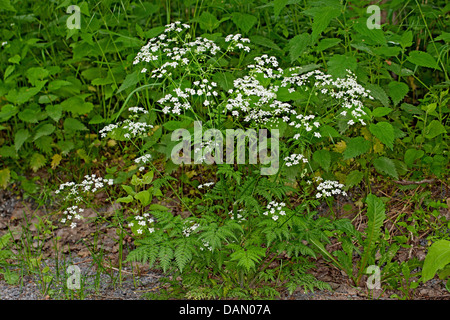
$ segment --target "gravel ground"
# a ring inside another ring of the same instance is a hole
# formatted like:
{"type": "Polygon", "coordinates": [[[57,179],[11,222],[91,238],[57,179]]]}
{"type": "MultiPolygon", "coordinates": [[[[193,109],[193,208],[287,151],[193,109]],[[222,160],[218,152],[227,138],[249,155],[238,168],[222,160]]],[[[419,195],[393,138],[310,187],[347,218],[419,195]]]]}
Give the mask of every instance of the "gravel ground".
{"type": "Polygon", "coordinates": [[[56,270],[56,261],[47,259],[41,263],[41,270],[48,266],[49,270],[46,274],[53,275],[53,280],[46,289],[39,274],[31,275],[25,275],[17,285],[11,285],[2,280],[0,282],[0,300],[41,300],[52,299],[56,300],[65,299],[70,299],[72,293],[74,299],[93,300],[112,300],[116,299],[125,300],[138,300],[145,299],[144,294],[148,292],[156,291],[160,285],[158,281],[160,275],[154,273],[150,273],[139,276],[133,276],[127,268],[123,268],[122,279],[122,284],[118,286],[118,271],[112,271],[112,275],[97,272],[96,267],[92,262],[87,261],[78,257],[74,257],[70,263],[60,264],[59,270],[56,270]],[[77,290],[71,290],[67,288],[69,274],[65,271],[70,264],[80,267],[80,284],[83,295],[76,294],[77,290]],[[59,277],[55,276],[59,273],[59,277]]]}

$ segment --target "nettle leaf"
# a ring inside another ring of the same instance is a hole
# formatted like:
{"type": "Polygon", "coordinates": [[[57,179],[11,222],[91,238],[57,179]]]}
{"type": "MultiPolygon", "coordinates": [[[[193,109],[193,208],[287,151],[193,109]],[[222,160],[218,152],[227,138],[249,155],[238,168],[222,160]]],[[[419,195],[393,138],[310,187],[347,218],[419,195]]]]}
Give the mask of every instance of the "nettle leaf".
{"type": "Polygon", "coordinates": [[[14,144],[16,152],[20,149],[23,144],[30,136],[30,132],[26,129],[20,129],[22,130],[18,130],[15,135],[14,144]]]}
{"type": "Polygon", "coordinates": [[[63,110],[66,111],[71,112],[73,116],[80,115],[88,114],[94,107],[92,103],[84,101],[88,95],[80,95],[72,97],[71,97],[67,99],[60,104],[63,110]]]}
{"type": "Polygon", "coordinates": [[[88,130],[85,125],[78,120],[73,118],[66,118],[63,125],[64,125],[64,130],[71,131],[81,131],[88,130]]]}
{"type": "Polygon", "coordinates": [[[382,174],[386,174],[396,179],[398,179],[398,173],[395,164],[393,160],[386,157],[379,157],[373,161],[373,164],[376,170],[382,174]]]}
{"type": "Polygon", "coordinates": [[[410,167],[411,167],[416,160],[422,158],[423,154],[424,156],[424,151],[422,150],[412,149],[408,149],[405,153],[404,157],[404,161],[407,166],[410,167]]]}
{"type": "Polygon", "coordinates": [[[18,109],[16,106],[9,104],[2,106],[0,110],[0,122],[4,122],[8,120],[12,117],[17,114],[18,110],[18,109]]]}
{"type": "Polygon", "coordinates": [[[47,136],[53,133],[55,129],[55,126],[51,124],[44,124],[37,129],[35,135],[33,139],[33,141],[43,136],[47,136]]]}
{"type": "Polygon", "coordinates": [[[392,112],[392,109],[387,107],[377,107],[379,108],[375,108],[372,112],[372,116],[375,117],[382,117],[392,112]]]}
{"type": "Polygon", "coordinates": [[[379,86],[375,84],[368,84],[370,83],[366,84],[365,85],[368,90],[370,90],[370,95],[381,102],[382,103],[384,107],[389,107],[389,98],[384,90],[379,86]]]}
{"type": "Polygon", "coordinates": [[[328,64],[328,72],[335,77],[344,78],[347,76],[347,69],[352,70],[350,71],[355,71],[357,67],[357,60],[355,57],[351,56],[336,54],[329,59],[328,64]]]}
{"type": "Polygon", "coordinates": [[[31,84],[36,87],[38,83],[49,75],[49,71],[41,67],[31,67],[33,68],[29,68],[26,72],[26,76],[31,84]]]}
{"type": "Polygon", "coordinates": [[[394,128],[393,128],[391,124],[387,122],[379,122],[376,124],[370,124],[369,129],[371,133],[392,150],[393,148],[393,144],[395,136],[394,128]]]}
{"type": "Polygon", "coordinates": [[[290,0],[275,0],[271,3],[273,6],[273,8],[275,17],[278,17],[282,9],[283,10],[285,8],[289,1],[290,0]]]}
{"type": "Polygon", "coordinates": [[[61,119],[63,109],[61,105],[57,104],[58,105],[47,105],[45,109],[49,117],[53,119],[56,123],[57,122],[61,119]]]}
{"type": "Polygon", "coordinates": [[[4,189],[6,189],[8,183],[10,179],[10,172],[9,168],[5,168],[1,170],[0,171],[0,186],[4,189]]]}
{"type": "Polygon", "coordinates": [[[316,150],[313,154],[313,160],[319,164],[325,171],[329,171],[331,163],[331,156],[329,151],[324,149],[322,150],[316,150]]]}
{"type": "Polygon", "coordinates": [[[430,123],[426,128],[426,133],[425,137],[428,139],[432,139],[439,135],[447,132],[444,126],[437,120],[434,120],[430,122],[430,123]]]}
{"type": "Polygon", "coordinates": [[[250,39],[251,43],[262,46],[279,51],[282,51],[280,47],[274,42],[270,39],[262,36],[260,35],[254,35],[249,37],[251,38],[250,39]]]}
{"type": "Polygon", "coordinates": [[[436,60],[429,53],[421,51],[410,51],[409,56],[408,55],[407,60],[416,65],[419,66],[441,70],[436,60]]]}
{"type": "Polygon", "coordinates": [[[312,26],[312,30],[311,39],[312,43],[316,42],[319,35],[327,28],[330,23],[332,19],[336,18],[341,14],[341,10],[335,7],[323,7],[325,8],[321,8],[321,12],[315,15],[314,18],[312,26]]]}
{"type": "Polygon", "coordinates": [[[39,169],[44,166],[46,162],[46,158],[42,154],[36,153],[34,153],[31,157],[29,162],[30,166],[35,173],[38,169],[39,169]]]}
{"type": "Polygon", "coordinates": [[[136,70],[136,71],[132,73],[127,75],[118,90],[117,93],[119,93],[131,87],[135,87],[138,82],[139,82],[139,78],[140,72],[136,70]]]}
{"type": "Polygon", "coordinates": [[[50,136],[42,136],[40,137],[34,141],[35,146],[41,151],[47,154],[50,154],[52,151],[53,138],[50,136]]]}
{"type": "Polygon", "coordinates": [[[388,86],[389,90],[389,95],[393,101],[394,105],[396,105],[406,96],[409,91],[409,87],[404,83],[403,82],[391,81],[388,86]]]}
{"type": "Polygon", "coordinates": [[[297,35],[289,41],[289,51],[290,61],[293,62],[297,60],[307,49],[308,47],[311,43],[311,38],[309,34],[307,33],[302,33],[304,34],[297,35]]]}
{"type": "Polygon", "coordinates": [[[219,26],[221,22],[212,14],[206,11],[203,11],[201,15],[195,20],[200,23],[200,27],[201,29],[210,31],[210,32],[215,29],[219,26]]]}
{"type": "Polygon", "coordinates": [[[425,258],[422,271],[422,281],[425,282],[433,278],[438,270],[443,269],[446,265],[450,264],[450,241],[446,240],[439,240],[431,245],[425,258]]]}
{"type": "Polygon", "coordinates": [[[363,174],[363,173],[357,170],[354,170],[349,173],[346,178],[345,185],[350,188],[354,186],[359,184],[362,180],[364,175],[363,174]]]}
{"type": "Polygon", "coordinates": [[[252,15],[238,12],[234,12],[233,14],[232,12],[232,20],[236,25],[239,28],[245,33],[248,33],[250,30],[257,22],[258,21],[256,17],[252,15]]]}
{"type": "Polygon", "coordinates": [[[326,39],[322,39],[317,45],[317,50],[319,51],[323,51],[330,48],[335,46],[341,42],[341,39],[335,38],[324,38],[326,39]]]}
{"type": "Polygon", "coordinates": [[[343,153],[344,160],[347,160],[358,156],[368,152],[370,149],[370,142],[365,139],[362,137],[356,137],[351,139],[350,139],[347,144],[345,151],[343,153]]]}

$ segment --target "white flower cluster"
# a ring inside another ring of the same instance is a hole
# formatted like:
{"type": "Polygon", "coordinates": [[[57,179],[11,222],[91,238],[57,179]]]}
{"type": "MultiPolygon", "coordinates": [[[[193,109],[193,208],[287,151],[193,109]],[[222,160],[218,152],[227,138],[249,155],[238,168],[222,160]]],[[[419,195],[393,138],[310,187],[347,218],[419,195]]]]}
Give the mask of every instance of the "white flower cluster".
{"type": "Polygon", "coordinates": [[[248,38],[244,38],[240,35],[242,34],[238,34],[232,35],[234,34],[230,34],[225,38],[225,42],[230,42],[230,44],[228,48],[228,50],[232,51],[236,48],[243,50],[246,52],[250,52],[250,47],[249,47],[244,44],[249,43],[251,42],[248,38]]]}
{"type": "Polygon", "coordinates": [[[192,106],[190,100],[193,100],[196,96],[199,97],[203,100],[203,106],[207,107],[215,104],[213,98],[218,96],[218,92],[216,91],[217,83],[211,82],[207,79],[202,79],[202,81],[194,81],[192,86],[184,89],[178,88],[167,94],[156,102],[160,104],[165,106],[161,111],[165,114],[172,113],[170,114],[180,115],[183,110],[189,110],[192,106]]]}
{"type": "Polygon", "coordinates": [[[209,187],[215,184],[214,182],[206,182],[208,183],[200,184],[198,187],[198,189],[201,189],[205,187],[209,187]]]}
{"type": "MultiPolygon", "coordinates": [[[[238,213],[236,215],[237,220],[238,222],[242,222],[246,220],[246,218],[238,212],[241,212],[244,210],[242,209],[237,210],[238,213]]],[[[235,219],[233,211],[231,211],[228,213],[231,219],[233,220],[235,219]]]]}
{"type": "MultiPolygon", "coordinates": [[[[152,154],[146,154],[142,156],[137,158],[134,160],[136,164],[145,164],[149,162],[152,156],[150,155],[152,154]]],[[[141,165],[139,168],[139,171],[143,171],[145,168],[145,167],[141,165]]]]}
{"type": "Polygon", "coordinates": [[[310,84],[314,79],[314,87],[323,94],[331,97],[339,101],[342,109],[343,109],[339,114],[344,117],[351,116],[352,118],[348,120],[347,125],[354,125],[356,120],[363,125],[367,125],[364,121],[365,111],[362,109],[364,104],[362,100],[366,98],[373,100],[369,90],[357,83],[355,75],[349,70],[347,70],[347,78],[341,78],[333,79],[331,75],[326,74],[319,70],[315,70],[302,74],[300,74],[301,67],[289,68],[289,72],[294,72],[289,76],[285,76],[282,80],[281,86],[284,87],[290,85],[289,90],[295,90],[294,85],[298,87],[310,84]]]}
{"type": "Polygon", "coordinates": [[[301,154],[292,154],[289,156],[284,158],[284,159],[286,162],[286,166],[290,167],[291,166],[299,164],[300,162],[307,163],[308,163],[308,159],[301,154]]]}
{"type": "MultiPolygon", "coordinates": [[[[179,66],[185,66],[189,64],[191,56],[195,56],[197,61],[200,59],[199,54],[205,58],[209,56],[215,56],[221,49],[212,41],[202,37],[198,37],[193,41],[186,41],[191,37],[188,33],[182,39],[182,33],[191,27],[178,21],[171,24],[167,25],[165,31],[160,35],[149,40],[147,44],[141,48],[133,63],[137,64],[141,62],[152,62],[154,66],[151,72],[151,77],[157,79],[171,74],[171,69],[174,70],[179,66]],[[171,36],[173,32],[175,35],[171,36]]],[[[143,68],[141,72],[146,73],[148,68],[143,68]]]]}
{"type": "Polygon", "coordinates": [[[98,177],[94,174],[90,175],[85,175],[84,179],[81,183],[77,184],[74,182],[70,182],[64,183],[60,185],[58,190],[55,191],[55,194],[58,194],[66,188],[70,188],[68,196],[75,197],[76,202],[78,202],[82,199],[79,196],[81,191],[82,193],[93,192],[93,193],[97,191],[105,186],[105,184],[112,185],[113,183],[113,179],[107,179],[98,177]]]}
{"type": "Polygon", "coordinates": [[[266,208],[269,211],[266,211],[262,214],[266,216],[272,215],[271,216],[271,218],[275,221],[277,221],[280,215],[285,217],[286,213],[284,210],[285,204],[284,202],[278,203],[274,201],[270,201],[272,202],[269,202],[266,208]]]}
{"type": "Polygon", "coordinates": [[[193,225],[189,227],[185,227],[183,231],[182,232],[183,235],[187,237],[189,237],[191,233],[197,229],[200,225],[196,223],[193,224],[193,225]]]}
{"type": "Polygon", "coordinates": [[[346,192],[341,189],[345,186],[337,181],[330,180],[326,180],[322,182],[316,187],[319,192],[316,193],[316,198],[320,198],[325,197],[323,198],[329,197],[334,195],[338,195],[340,194],[344,196],[348,196],[346,192]]]}
{"type": "Polygon", "coordinates": [[[63,212],[64,217],[59,221],[64,224],[67,222],[70,222],[70,226],[73,230],[78,224],[74,221],[75,219],[80,220],[82,219],[81,213],[84,212],[84,209],[80,208],[76,205],[69,207],[63,212]]]}
{"type": "Polygon", "coordinates": [[[128,109],[128,110],[134,113],[128,117],[130,118],[123,121],[120,121],[114,124],[110,124],[105,126],[99,131],[101,138],[107,137],[108,133],[113,131],[117,129],[122,129],[128,131],[124,135],[125,138],[130,139],[133,137],[145,135],[148,131],[148,130],[153,128],[153,126],[149,124],[142,122],[137,121],[136,123],[133,119],[137,117],[140,113],[147,114],[148,111],[140,107],[132,107],[128,109]]]}
{"type": "Polygon", "coordinates": [[[152,226],[155,221],[153,218],[151,218],[149,213],[144,213],[142,216],[138,215],[134,217],[135,221],[129,223],[127,227],[134,227],[136,222],[136,224],[140,227],[135,231],[139,234],[143,234],[144,230],[147,229],[149,233],[152,233],[156,230],[152,226]]]}
{"type": "MultiPolygon", "coordinates": [[[[67,189],[68,192],[66,196],[68,200],[74,200],[77,204],[83,200],[82,195],[88,193],[94,193],[107,185],[113,185],[113,179],[109,179],[98,177],[94,174],[90,175],[85,175],[84,179],[81,183],[69,182],[61,184],[54,194],[59,194],[67,189]]],[[[82,219],[81,213],[85,210],[77,206],[79,205],[74,205],[67,208],[63,213],[64,217],[60,220],[63,224],[67,222],[71,222],[70,227],[74,229],[77,225],[72,219],[82,219]]]]}

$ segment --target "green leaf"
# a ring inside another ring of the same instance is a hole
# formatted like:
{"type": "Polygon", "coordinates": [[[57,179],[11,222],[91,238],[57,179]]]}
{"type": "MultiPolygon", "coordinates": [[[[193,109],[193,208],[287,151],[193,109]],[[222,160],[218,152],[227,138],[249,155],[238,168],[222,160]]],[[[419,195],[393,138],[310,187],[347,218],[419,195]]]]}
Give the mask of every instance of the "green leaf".
{"type": "Polygon", "coordinates": [[[204,30],[207,30],[211,32],[218,27],[219,27],[220,23],[218,19],[212,14],[206,11],[201,12],[203,13],[195,20],[200,23],[200,28],[204,30]]]}
{"type": "Polygon", "coordinates": [[[407,60],[416,65],[419,66],[441,70],[437,62],[429,53],[421,51],[410,51],[409,56],[408,55],[407,60]]]}
{"type": "Polygon", "coordinates": [[[325,8],[320,8],[322,9],[320,14],[315,14],[312,26],[311,42],[314,43],[317,41],[318,37],[328,26],[332,19],[337,18],[341,13],[341,12],[338,8],[334,7],[323,7],[325,8]]]}
{"type": "Polygon", "coordinates": [[[16,132],[14,140],[14,144],[16,152],[18,152],[18,151],[26,140],[30,137],[30,134],[28,130],[26,129],[21,129],[16,132]]]}
{"type": "Polygon", "coordinates": [[[88,114],[94,107],[92,103],[90,102],[85,102],[84,99],[88,96],[84,95],[79,95],[77,96],[71,97],[67,99],[60,104],[63,110],[66,111],[71,112],[73,116],[80,115],[88,114]]]}
{"type": "Polygon", "coordinates": [[[405,48],[410,47],[412,44],[413,39],[413,35],[411,30],[407,30],[409,31],[404,32],[401,37],[399,42],[402,47],[405,48]]]}
{"type": "Polygon", "coordinates": [[[6,188],[10,179],[10,172],[9,168],[5,168],[1,170],[0,171],[0,185],[3,189],[7,189],[6,188]]]}
{"type": "Polygon", "coordinates": [[[149,206],[149,210],[154,211],[160,211],[165,212],[163,211],[168,211],[168,208],[162,205],[158,204],[152,204],[149,206]]]}
{"type": "Polygon", "coordinates": [[[64,122],[64,130],[71,131],[81,131],[88,130],[85,125],[78,120],[73,118],[66,118],[64,122]]]}
{"type": "Polygon", "coordinates": [[[37,123],[38,121],[38,116],[40,112],[36,109],[33,109],[27,108],[22,111],[18,113],[18,115],[19,119],[25,122],[32,123],[37,123]]]}
{"type": "Polygon", "coordinates": [[[139,81],[139,74],[141,73],[136,70],[135,72],[128,74],[127,75],[118,90],[117,93],[119,93],[131,87],[135,87],[136,85],[139,81]]]}
{"type": "Polygon", "coordinates": [[[395,138],[394,129],[390,123],[386,122],[379,122],[376,124],[370,124],[369,129],[371,133],[392,150],[393,149],[393,145],[394,139],[395,138]]]}
{"type": "Polygon", "coordinates": [[[412,149],[408,149],[405,153],[404,157],[404,161],[407,166],[410,167],[411,167],[416,160],[422,158],[423,154],[424,156],[424,151],[422,150],[412,149]]]}
{"type": "Polygon", "coordinates": [[[379,157],[373,161],[373,164],[377,171],[383,174],[386,174],[396,179],[398,179],[398,175],[396,167],[394,161],[386,157],[379,157]]]}
{"type": "Polygon", "coordinates": [[[433,278],[438,270],[442,269],[450,263],[450,241],[446,240],[439,240],[431,245],[425,258],[422,271],[422,281],[425,282],[433,278]]]}
{"type": "Polygon", "coordinates": [[[260,35],[252,35],[254,36],[250,36],[251,43],[262,46],[279,51],[282,51],[280,47],[274,42],[270,39],[262,36],[260,35]]]}
{"type": "Polygon", "coordinates": [[[62,110],[63,112],[61,105],[57,104],[58,105],[47,105],[45,109],[49,117],[53,119],[57,123],[60,119],[62,115],[62,110]]]}
{"type": "Polygon", "coordinates": [[[273,6],[274,13],[275,17],[278,17],[282,9],[283,10],[285,8],[289,1],[290,0],[276,0],[271,3],[273,6]]]}
{"type": "Polygon", "coordinates": [[[375,117],[382,117],[392,112],[392,109],[387,107],[378,107],[372,111],[372,116],[375,117]]]}
{"type": "Polygon", "coordinates": [[[316,150],[313,154],[313,160],[319,164],[325,171],[329,171],[330,166],[331,162],[331,156],[329,151],[324,149],[320,150],[316,150]]]}
{"type": "Polygon", "coordinates": [[[355,57],[351,56],[336,54],[329,59],[328,64],[328,72],[335,77],[344,78],[348,75],[347,70],[348,69],[352,71],[355,71],[357,67],[357,60],[355,57]]]}
{"type": "Polygon", "coordinates": [[[409,91],[409,87],[404,83],[403,82],[391,81],[388,86],[389,90],[389,94],[394,104],[395,105],[396,105],[406,96],[409,91]]]}
{"type": "Polygon", "coordinates": [[[364,175],[363,174],[363,173],[357,170],[353,170],[348,174],[346,178],[345,185],[349,187],[350,188],[354,186],[359,184],[362,180],[364,175]]]}
{"type": "Polygon", "coordinates": [[[365,84],[365,85],[368,90],[370,90],[370,95],[381,102],[382,103],[384,107],[389,107],[389,98],[384,90],[379,86],[375,84],[373,84],[367,83],[369,84],[365,84]]]}
{"type": "Polygon", "coordinates": [[[237,12],[233,12],[235,13],[232,13],[232,20],[236,25],[239,29],[241,29],[244,33],[248,33],[251,29],[257,22],[258,21],[256,17],[252,15],[244,13],[237,12]]]}
{"type": "Polygon", "coordinates": [[[351,139],[350,139],[347,144],[345,151],[343,152],[343,156],[344,160],[348,160],[349,159],[354,158],[367,152],[370,150],[370,142],[366,140],[362,137],[356,137],[351,139]]]}
{"type": "Polygon", "coordinates": [[[133,188],[127,185],[122,185],[122,188],[126,191],[128,195],[134,196],[136,193],[133,188]]]}
{"type": "Polygon", "coordinates": [[[152,197],[149,191],[148,190],[144,190],[134,195],[134,198],[140,201],[142,205],[142,206],[146,207],[145,206],[149,205],[152,199],[152,197]]]}
{"type": "Polygon", "coordinates": [[[30,166],[35,173],[38,169],[39,169],[45,165],[46,161],[46,159],[44,155],[37,153],[35,153],[31,156],[30,161],[30,166]]]}
{"type": "Polygon", "coordinates": [[[324,38],[326,39],[322,39],[317,45],[317,50],[319,51],[323,51],[327,49],[335,46],[341,42],[341,39],[335,38],[324,38]]]}
{"type": "Polygon", "coordinates": [[[35,146],[41,151],[47,154],[50,154],[52,151],[53,138],[50,136],[42,136],[40,137],[34,141],[35,146]]]}
{"type": "Polygon", "coordinates": [[[297,60],[307,49],[311,42],[310,34],[306,33],[302,33],[302,34],[297,35],[289,41],[289,55],[291,63],[297,60]]]}
{"type": "Polygon", "coordinates": [[[447,132],[444,126],[437,120],[432,120],[428,126],[427,126],[425,131],[426,133],[425,137],[428,139],[432,139],[439,135],[447,132]]]}
{"type": "Polygon", "coordinates": [[[16,12],[15,8],[11,5],[10,0],[0,0],[0,11],[4,11],[2,10],[16,12]]]}
{"type": "Polygon", "coordinates": [[[51,124],[44,124],[38,128],[33,139],[33,142],[42,136],[46,136],[49,135],[53,133],[55,129],[55,126],[51,124]]]}
{"type": "Polygon", "coordinates": [[[12,117],[17,114],[18,110],[19,109],[15,106],[10,104],[5,104],[7,105],[2,106],[0,110],[0,122],[4,122],[8,120],[12,117]]]}
{"type": "Polygon", "coordinates": [[[129,203],[133,201],[133,196],[129,195],[128,196],[119,198],[115,201],[122,203],[129,203]]]}
{"type": "Polygon", "coordinates": [[[41,81],[49,75],[49,71],[41,67],[33,67],[28,69],[27,68],[26,75],[29,81],[33,86],[37,86],[39,83],[41,81]]]}

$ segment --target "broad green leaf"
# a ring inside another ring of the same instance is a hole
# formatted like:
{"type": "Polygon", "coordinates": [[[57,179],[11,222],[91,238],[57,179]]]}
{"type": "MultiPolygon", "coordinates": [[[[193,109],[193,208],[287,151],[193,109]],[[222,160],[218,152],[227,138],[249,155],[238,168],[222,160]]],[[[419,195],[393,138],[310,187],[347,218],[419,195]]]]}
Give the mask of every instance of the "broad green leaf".
{"type": "Polygon", "coordinates": [[[306,33],[302,33],[302,34],[297,35],[289,41],[289,55],[291,63],[297,60],[307,49],[311,42],[310,34],[306,33]]]}
{"type": "Polygon", "coordinates": [[[220,23],[218,19],[212,14],[206,11],[203,11],[201,15],[195,20],[200,23],[199,24],[201,29],[210,31],[210,32],[218,27],[219,27],[220,23]]]}
{"type": "Polygon", "coordinates": [[[312,27],[311,42],[314,43],[316,42],[319,36],[328,26],[332,19],[336,18],[337,17],[341,14],[341,12],[338,8],[334,7],[325,7],[320,9],[322,9],[322,10],[320,14],[316,14],[314,17],[312,27]]]}
{"type": "Polygon", "coordinates": [[[354,158],[367,152],[370,150],[370,142],[366,140],[362,137],[357,137],[350,139],[347,143],[346,149],[343,153],[344,160],[354,158]]]}
{"type": "Polygon", "coordinates": [[[66,111],[71,112],[73,116],[80,115],[88,114],[94,108],[93,104],[89,102],[85,102],[84,99],[89,95],[79,95],[77,96],[71,97],[67,99],[60,104],[63,110],[66,111]]]}
{"type": "Polygon", "coordinates": [[[274,42],[270,39],[262,36],[260,35],[254,35],[249,37],[251,42],[252,43],[258,45],[258,46],[262,46],[279,51],[282,51],[280,47],[274,42]]]}
{"type": "Polygon", "coordinates": [[[271,3],[273,5],[274,13],[275,17],[278,17],[281,11],[281,10],[285,8],[289,1],[290,0],[276,0],[271,3]]]}
{"type": "Polygon", "coordinates": [[[346,178],[345,185],[350,188],[354,186],[359,184],[362,180],[364,175],[363,174],[363,173],[357,170],[353,170],[348,174],[346,178]]]}
{"type": "Polygon", "coordinates": [[[316,150],[313,154],[313,160],[319,164],[324,170],[328,172],[330,167],[331,161],[331,156],[329,151],[324,149],[320,150],[316,150]]]}
{"type": "Polygon", "coordinates": [[[392,109],[387,107],[377,107],[379,108],[375,108],[372,112],[372,116],[375,117],[382,117],[392,112],[392,109]]]}
{"type": "Polygon", "coordinates": [[[369,127],[370,132],[382,142],[392,150],[393,148],[393,144],[395,136],[394,131],[394,129],[390,123],[386,122],[379,122],[376,124],[371,123],[369,127]]]}
{"type": "Polygon", "coordinates": [[[44,166],[46,162],[46,158],[42,154],[36,153],[34,153],[31,157],[29,162],[30,166],[35,173],[38,169],[39,169],[44,166]]]}
{"type": "Polygon", "coordinates": [[[404,32],[401,37],[400,40],[400,45],[404,48],[410,47],[412,44],[413,39],[413,35],[411,30],[407,30],[409,31],[404,32]]]}
{"type": "Polygon", "coordinates": [[[63,109],[61,105],[59,104],[55,105],[47,105],[45,109],[49,117],[53,119],[56,123],[57,122],[61,119],[63,109]]]}
{"type": "Polygon", "coordinates": [[[424,156],[424,152],[423,150],[411,149],[407,149],[404,156],[404,161],[407,166],[410,167],[411,167],[416,160],[422,158],[423,154],[424,156]]]}
{"type": "Polygon", "coordinates": [[[149,191],[147,190],[139,192],[138,193],[134,195],[134,198],[140,201],[140,202],[144,207],[150,204],[152,197],[149,191]]]}
{"type": "Polygon", "coordinates": [[[1,170],[0,171],[0,185],[3,189],[7,189],[6,188],[10,179],[10,172],[9,168],[5,168],[1,170]]]}
{"type": "Polygon", "coordinates": [[[14,144],[16,152],[20,149],[24,142],[30,137],[30,133],[29,132],[27,129],[20,129],[15,133],[14,144]]]}
{"type": "Polygon", "coordinates": [[[66,118],[64,121],[64,130],[71,131],[81,131],[88,130],[85,125],[78,120],[73,118],[66,118]]]}
{"type": "Polygon", "coordinates": [[[430,123],[426,128],[426,133],[425,137],[429,139],[432,139],[439,135],[447,132],[444,126],[437,120],[434,120],[430,122],[430,123]]]}
{"type": "Polygon", "coordinates": [[[128,196],[119,198],[115,201],[122,203],[129,203],[133,201],[133,196],[129,195],[128,196]]]}
{"type": "Polygon", "coordinates": [[[10,0],[0,0],[0,11],[4,11],[2,10],[16,12],[16,10],[11,4],[10,0]]]}
{"type": "Polygon", "coordinates": [[[37,86],[41,80],[45,79],[49,74],[48,70],[45,69],[41,67],[34,67],[27,69],[26,74],[26,75],[29,81],[33,86],[37,86]]]}
{"type": "Polygon", "coordinates": [[[422,271],[422,281],[425,282],[433,278],[438,270],[443,269],[446,265],[450,264],[450,241],[446,240],[439,240],[431,245],[425,258],[422,271]]]}
{"type": "Polygon", "coordinates": [[[237,12],[233,12],[235,13],[232,13],[232,20],[236,25],[239,29],[241,29],[244,33],[248,33],[252,27],[256,24],[258,20],[255,16],[249,14],[237,12]]]}
{"type": "Polygon", "coordinates": [[[122,188],[126,191],[128,195],[134,196],[136,193],[133,188],[127,185],[122,185],[122,188]]]}
{"type": "Polygon", "coordinates": [[[168,208],[162,205],[158,204],[152,204],[149,206],[149,210],[154,211],[168,211],[168,208]]]}
{"type": "Polygon", "coordinates": [[[136,70],[135,72],[128,74],[125,78],[125,79],[119,88],[117,92],[118,93],[119,93],[131,87],[135,87],[136,85],[139,81],[139,72],[136,70]]]}
{"type": "Polygon", "coordinates": [[[382,103],[384,107],[389,107],[389,98],[384,90],[379,86],[375,84],[367,84],[365,85],[368,90],[370,90],[370,95],[381,102],[382,103]]]}
{"type": "Polygon", "coordinates": [[[393,101],[394,105],[396,105],[406,96],[409,91],[409,87],[404,83],[403,82],[391,81],[388,86],[389,90],[389,95],[393,101]]]}
{"type": "Polygon", "coordinates": [[[329,59],[328,64],[328,72],[335,77],[344,78],[348,75],[347,70],[355,71],[357,67],[357,60],[355,57],[351,56],[336,54],[329,59]]]}
{"type": "Polygon", "coordinates": [[[419,66],[441,70],[437,62],[429,53],[421,51],[412,51],[407,58],[407,60],[416,65],[419,66]]]}
{"type": "Polygon", "coordinates": [[[41,136],[45,136],[49,135],[53,133],[55,129],[55,126],[51,124],[44,124],[37,129],[34,137],[33,140],[34,141],[41,137],[41,136]]]}
{"type": "Polygon", "coordinates": [[[18,110],[19,109],[15,106],[10,104],[5,104],[7,105],[2,106],[0,110],[0,122],[4,122],[8,120],[12,117],[17,114],[18,110]]]}
{"type": "Polygon", "coordinates": [[[386,157],[379,157],[373,161],[373,164],[376,169],[376,170],[382,174],[386,174],[396,179],[398,179],[398,173],[395,164],[393,160],[386,157]]]}
{"type": "Polygon", "coordinates": [[[320,40],[318,44],[317,45],[317,50],[319,51],[323,51],[327,49],[335,46],[341,42],[341,39],[335,38],[327,38],[320,40]]]}

